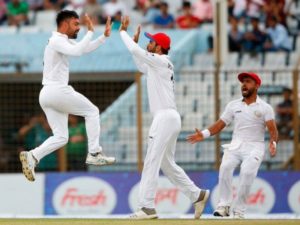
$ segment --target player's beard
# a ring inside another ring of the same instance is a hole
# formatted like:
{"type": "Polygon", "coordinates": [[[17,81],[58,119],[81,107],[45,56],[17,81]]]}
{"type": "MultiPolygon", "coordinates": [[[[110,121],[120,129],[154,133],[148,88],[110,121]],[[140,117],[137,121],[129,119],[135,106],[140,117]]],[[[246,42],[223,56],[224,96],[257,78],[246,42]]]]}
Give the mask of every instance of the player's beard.
{"type": "Polygon", "coordinates": [[[76,39],[79,31],[75,31],[72,36],[71,38],[74,39],[76,39]]]}
{"type": "Polygon", "coordinates": [[[244,87],[241,88],[242,94],[242,95],[244,98],[248,98],[252,96],[256,91],[256,90],[257,89],[253,88],[248,89],[248,87],[245,91],[244,87]]]}
{"type": "Polygon", "coordinates": [[[151,49],[148,45],[147,47],[147,51],[151,53],[155,53],[156,51],[156,46],[152,48],[151,49]]]}
{"type": "Polygon", "coordinates": [[[72,39],[76,39],[77,37],[77,33],[74,33],[73,37],[72,38],[72,39]]]}
{"type": "Polygon", "coordinates": [[[76,39],[78,34],[79,30],[75,30],[75,31],[70,30],[70,32],[68,32],[68,38],[72,39],[76,39]]]}

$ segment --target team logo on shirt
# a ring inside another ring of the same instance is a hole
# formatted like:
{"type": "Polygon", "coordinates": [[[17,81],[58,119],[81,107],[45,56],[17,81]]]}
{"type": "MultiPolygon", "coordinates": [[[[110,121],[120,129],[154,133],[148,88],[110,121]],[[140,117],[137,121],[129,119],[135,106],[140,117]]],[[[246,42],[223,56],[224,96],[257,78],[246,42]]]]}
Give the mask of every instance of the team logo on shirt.
{"type": "Polygon", "coordinates": [[[259,111],[255,111],[254,113],[256,117],[260,118],[262,115],[263,114],[259,111]]]}

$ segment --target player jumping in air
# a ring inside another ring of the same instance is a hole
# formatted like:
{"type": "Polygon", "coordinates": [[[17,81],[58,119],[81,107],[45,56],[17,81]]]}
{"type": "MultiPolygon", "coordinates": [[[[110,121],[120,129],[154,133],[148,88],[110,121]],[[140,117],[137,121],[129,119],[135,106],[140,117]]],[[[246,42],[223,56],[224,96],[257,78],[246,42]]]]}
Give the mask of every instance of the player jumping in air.
{"type": "Polygon", "coordinates": [[[22,169],[24,174],[29,181],[35,181],[35,167],[42,158],[67,144],[68,140],[68,115],[71,114],[84,117],[88,140],[88,154],[86,160],[86,164],[101,165],[113,164],[115,161],[115,157],[108,157],[103,154],[102,148],[99,144],[100,130],[100,126],[99,109],[84,96],[76,91],[68,84],[69,80],[69,64],[68,57],[73,56],[80,56],[86,53],[93,51],[99,47],[111,33],[111,21],[108,17],[105,29],[104,34],[92,41],[94,28],[90,18],[86,14],[84,18],[88,31],[79,43],[74,41],[77,37],[80,27],[79,17],[75,11],[64,10],[58,13],[56,20],[57,26],[57,31],[54,31],[44,51],[43,87],[40,92],[39,98],[39,102],[46,116],[54,136],[49,137],[44,143],[29,152],[23,150],[19,155],[22,165],[22,169]]]}

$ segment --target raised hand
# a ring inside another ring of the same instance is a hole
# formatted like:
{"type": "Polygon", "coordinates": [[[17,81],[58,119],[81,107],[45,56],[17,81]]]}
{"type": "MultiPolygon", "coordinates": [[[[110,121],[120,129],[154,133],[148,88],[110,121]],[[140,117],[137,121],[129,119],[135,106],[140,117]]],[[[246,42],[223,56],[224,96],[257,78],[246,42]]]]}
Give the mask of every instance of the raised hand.
{"type": "Polygon", "coordinates": [[[109,37],[111,33],[111,29],[112,25],[111,21],[111,17],[108,17],[106,23],[104,34],[105,37],[109,37]]]}
{"type": "Polygon", "coordinates": [[[94,26],[92,21],[88,15],[89,14],[85,14],[84,17],[83,22],[84,20],[84,24],[88,27],[86,28],[90,31],[94,31],[94,26]]]}
{"type": "Polygon", "coordinates": [[[201,131],[196,128],[195,131],[195,133],[191,135],[190,135],[186,138],[189,143],[194,144],[194,143],[202,141],[204,138],[204,137],[201,131]]]}
{"type": "Polygon", "coordinates": [[[121,30],[127,31],[127,29],[129,25],[130,21],[128,16],[123,16],[125,17],[122,17],[120,29],[118,30],[123,31],[121,30]]]}
{"type": "Polygon", "coordinates": [[[134,42],[138,43],[139,39],[139,37],[141,30],[141,25],[138,25],[138,26],[135,33],[133,37],[134,42]]]}

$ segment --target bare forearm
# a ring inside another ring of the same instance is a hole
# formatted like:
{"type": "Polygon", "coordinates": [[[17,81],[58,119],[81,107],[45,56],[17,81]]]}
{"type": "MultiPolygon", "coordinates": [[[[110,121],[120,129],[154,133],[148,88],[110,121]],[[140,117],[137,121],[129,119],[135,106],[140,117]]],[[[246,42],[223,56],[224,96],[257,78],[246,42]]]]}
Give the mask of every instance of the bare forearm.
{"type": "Polygon", "coordinates": [[[269,130],[270,136],[270,142],[274,142],[272,141],[278,142],[278,133],[277,129],[275,129],[270,131],[269,130]]]}
{"type": "Polygon", "coordinates": [[[270,142],[274,142],[273,141],[277,142],[278,140],[278,132],[276,124],[274,120],[271,120],[266,123],[270,136],[270,142]]]}
{"type": "Polygon", "coordinates": [[[217,121],[208,128],[208,129],[210,132],[211,136],[212,136],[220,132],[226,125],[222,120],[219,120],[217,121]]]}

